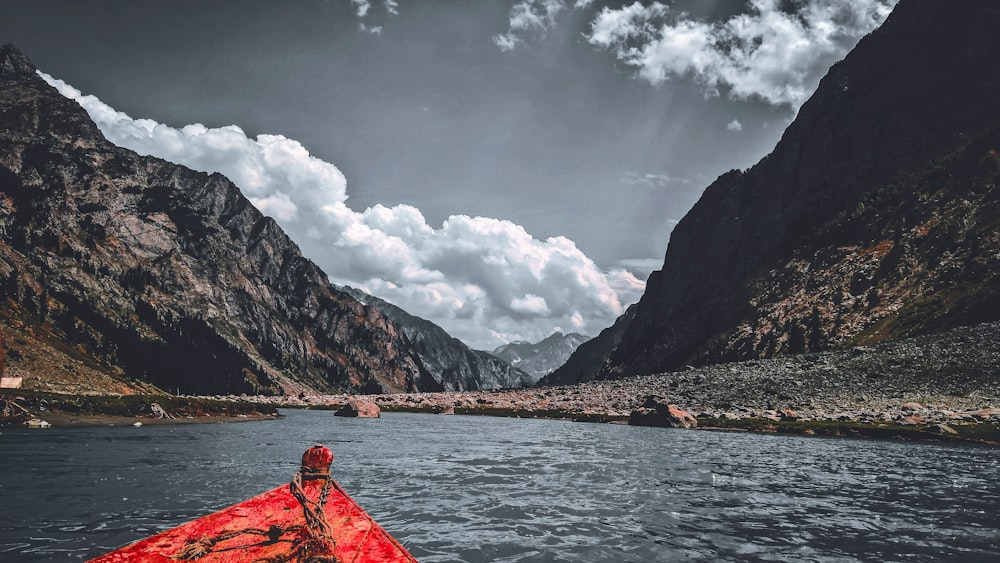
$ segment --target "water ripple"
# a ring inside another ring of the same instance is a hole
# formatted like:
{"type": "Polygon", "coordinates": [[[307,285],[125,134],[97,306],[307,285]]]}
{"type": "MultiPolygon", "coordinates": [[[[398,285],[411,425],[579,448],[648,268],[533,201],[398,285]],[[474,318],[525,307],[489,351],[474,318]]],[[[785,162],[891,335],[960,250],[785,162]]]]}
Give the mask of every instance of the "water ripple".
{"type": "Polygon", "coordinates": [[[702,432],[515,419],[390,414],[377,421],[337,418],[325,411],[293,411],[277,422],[167,427],[4,430],[0,435],[0,561],[80,561],[256,494],[290,479],[304,448],[322,442],[335,449],[334,473],[339,482],[423,563],[480,562],[819,561],[987,561],[1000,559],[1000,450],[970,446],[702,432]]]}

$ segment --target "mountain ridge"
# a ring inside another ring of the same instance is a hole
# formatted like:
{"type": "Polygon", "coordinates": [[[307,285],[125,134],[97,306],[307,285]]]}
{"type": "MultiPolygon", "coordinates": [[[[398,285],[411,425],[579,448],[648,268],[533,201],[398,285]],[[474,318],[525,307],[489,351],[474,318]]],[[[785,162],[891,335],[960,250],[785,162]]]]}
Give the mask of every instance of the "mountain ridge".
{"type": "Polygon", "coordinates": [[[611,353],[619,345],[624,334],[635,315],[637,304],[632,304],[618,318],[612,326],[605,329],[597,336],[581,344],[564,363],[537,382],[538,386],[567,385],[585,382],[593,380],[597,377],[611,353]]]}
{"type": "Polygon", "coordinates": [[[537,383],[541,379],[564,363],[580,345],[590,340],[588,336],[577,333],[564,333],[557,331],[538,342],[516,341],[500,346],[493,350],[491,354],[530,374],[533,383],[537,383]]]}
{"type": "Polygon", "coordinates": [[[384,300],[350,287],[341,288],[361,302],[374,306],[400,326],[433,378],[447,391],[457,391],[522,387],[532,384],[532,379],[527,373],[488,353],[472,349],[447,333],[444,329],[428,320],[415,316],[384,300]]]}
{"type": "MultiPolygon", "coordinates": [[[[0,317],[13,337],[7,340],[24,351],[8,358],[15,371],[45,344],[60,350],[66,366],[81,364],[102,377],[104,388],[119,386],[128,392],[151,385],[187,393],[284,393],[439,389],[397,327],[378,311],[334,289],[326,275],[302,253],[273,220],[260,213],[229,180],[119,148],[107,141],[80,106],[60,95],[37,76],[33,64],[13,45],[0,48],[0,295],[0,317]]],[[[68,376],[71,370],[54,366],[44,374],[29,373],[24,385],[45,388],[47,376],[67,378],[63,387],[86,390],[85,378],[68,376]]]]}
{"type": "Polygon", "coordinates": [[[880,28],[861,40],[856,48],[830,70],[770,154],[745,172],[733,170],[715,180],[672,232],[662,268],[651,275],[635,317],[600,375],[604,378],[671,370],[682,366],[763,358],[789,353],[825,350],[925,334],[962,323],[996,320],[1000,305],[994,250],[1000,248],[995,229],[997,128],[1000,117],[995,101],[1000,95],[1000,78],[989,71],[1000,52],[1000,40],[994,32],[1000,14],[978,2],[960,2],[945,9],[928,0],[903,0],[880,28]]]}

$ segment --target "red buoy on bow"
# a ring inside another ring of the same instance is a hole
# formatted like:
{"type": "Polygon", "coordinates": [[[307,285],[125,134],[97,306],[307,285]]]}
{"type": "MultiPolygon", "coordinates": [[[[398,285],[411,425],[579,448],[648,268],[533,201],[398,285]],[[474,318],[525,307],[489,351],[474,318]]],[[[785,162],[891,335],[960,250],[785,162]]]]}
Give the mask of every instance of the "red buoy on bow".
{"type": "Polygon", "coordinates": [[[302,471],[307,471],[313,474],[320,474],[329,475],[334,456],[331,450],[321,445],[317,445],[310,448],[303,453],[301,464],[302,471]]]}
{"type": "Polygon", "coordinates": [[[303,453],[301,467],[290,483],[230,507],[137,542],[92,560],[91,563],[196,561],[202,563],[322,563],[417,562],[414,558],[364,511],[329,475],[334,454],[327,448],[317,445],[303,453]]]}

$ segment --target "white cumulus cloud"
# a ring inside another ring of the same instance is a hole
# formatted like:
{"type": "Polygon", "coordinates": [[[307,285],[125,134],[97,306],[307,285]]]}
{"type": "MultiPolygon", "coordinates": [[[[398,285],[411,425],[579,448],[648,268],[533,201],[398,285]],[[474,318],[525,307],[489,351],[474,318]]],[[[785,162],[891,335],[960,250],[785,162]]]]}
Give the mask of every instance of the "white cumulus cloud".
{"type": "Polygon", "coordinates": [[[260,135],[252,140],[237,126],[210,128],[197,124],[176,128],[145,119],[135,119],[43,73],[38,73],[65,96],[81,104],[109,140],[120,146],[206,172],[219,172],[229,177],[260,210],[276,219],[309,258],[318,263],[335,283],[355,286],[393,302],[410,312],[438,323],[450,333],[476,348],[491,349],[512,339],[536,341],[565,326],[593,335],[611,324],[627,305],[639,299],[645,284],[624,268],[601,269],[567,237],[535,238],[522,227],[506,220],[454,214],[439,227],[430,226],[417,208],[405,204],[389,207],[378,205],[357,212],[348,206],[347,180],[337,167],[313,156],[298,142],[280,135],[260,135]]]}
{"type": "MultiPolygon", "coordinates": [[[[363,20],[372,14],[372,2],[369,0],[351,0],[351,4],[358,19],[363,20]]],[[[361,20],[358,25],[359,31],[375,35],[381,35],[383,28],[381,25],[372,25],[361,20]]],[[[398,0],[383,0],[382,5],[385,12],[388,16],[395,16],[399,15],[398,0]]]]}
{"type": "MultiPolygon", "coordinates": [[[[509,21],[509,29],[507,33],[493,36],[493,42],[503,51],[511,50],[526,36],[541,36],[549,29],[555,25],[558,15],[568,6],[564,0],[524,0],[513,5],[510,12],[509,21]]],[[[577,1],[573,8],[586,7],[591,2],[581,2],[577,1]]]]}
{"type": "Polygon", "coordinates": [[[525,296],[513,299],[511,303],[511,309],[518,312],[528,315],[544,315],[549,313],[549,309],[547,303],[543,297],[531,294],[526,294],[525,296]]]}
{"type": "Polygon", "coordinates": [[[726,128],[728,131],[732,131],[737,132],[742,131],[743,127],[741,123],[738,119],[735,118],[727,124],[726,128]]]}
{"type": "Polygon", "coordinates": [[[719,22],[695,21],[659,2],[644,5],[638,1],[616,9],[604,8],[594,17],[587,39],[591,44],[610,50],[621,61],[637,70],[639,76],[655,84],[676,76],[692,76],[703,85],[708,95],[718,95],[720,88],[727,88],[734,99],[759,99],[774,105],[786,105],[795,110],[809,97],[828,68],[850,50],[860,38],[881,25],[898,0],[751,0],[747,12],[719,22]]]}
{"type": "Polygon", "coordinates": [[[673,184],[690,184],[691,180],[689,178],[673,176],[669,174],[660,174],[648,173],[642,174],[630,171],[626,171],[622,177],[621,182],[628,185],[634,185],[643,186],[651,188],[659,188],[666,187],[673,184]]]}
{"type": "Polygon", "coordinates": [[[507,34],[494,35],[493,40],[494,44],[502,51],[512,51],[520,40],[513,34],[509,33],[507,34]]]}
{"type": "Polygon", "coordinates": [[[351,0],[352,5],[354,6],[356,11],[356,15],[360,18],[366,17],[369,11],[371,6],[369,0],[351,0]]]}

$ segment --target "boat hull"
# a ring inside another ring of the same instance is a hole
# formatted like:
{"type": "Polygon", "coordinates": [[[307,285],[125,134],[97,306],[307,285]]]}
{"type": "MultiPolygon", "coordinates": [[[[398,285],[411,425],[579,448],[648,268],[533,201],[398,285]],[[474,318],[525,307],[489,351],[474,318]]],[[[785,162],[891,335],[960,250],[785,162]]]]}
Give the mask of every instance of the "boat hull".
{"type": "Polygon", "coordinates": [[[315,548],[316,538],[309,533],[302,502],[292,493],[296,483],[281,486],[248,500],[145,539],[92,560],[93,563],[197,561],[201,563],[241,562],[258,562],[337,561],[345,563],[386,562],[417,562],[406,549],[382,528],[334,481],[330,479],[325,503],[320,503],[326,479],[302,480],[299,491],[315,506],[322,504],[326,522],[324,537],[331,540],[319,556],[315,548]],[[337,559],[328,558],[331,550],[337,559]]]}

